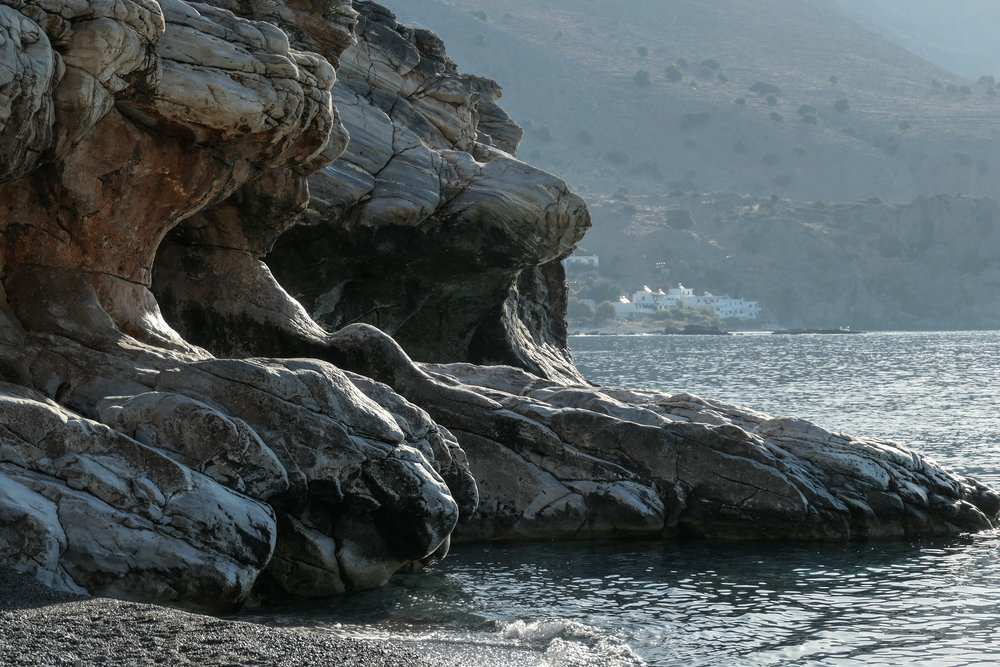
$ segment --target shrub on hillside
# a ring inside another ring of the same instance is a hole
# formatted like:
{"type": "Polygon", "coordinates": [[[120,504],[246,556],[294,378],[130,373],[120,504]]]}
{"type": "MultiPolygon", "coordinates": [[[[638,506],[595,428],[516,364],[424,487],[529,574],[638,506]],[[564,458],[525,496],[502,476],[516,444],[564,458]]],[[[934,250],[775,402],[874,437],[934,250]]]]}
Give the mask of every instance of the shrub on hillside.
{"type": "Polygon", "coordinates": [[[474,17],[478,18],[483,21],[487,21],[488,19],[487,15],[484,10],[480,9],[470,12],[474,17]]]}
{"type": "Polygon", "coordinates": [[[839,112],[846,112],[851,107],[847,98],[842,98],[835,101],[834,108],[839,112]]]}
{"type": "Polygon", "coordinates": [[[761,96],[765,96],[771,94],[776,95],[780,95],[780,88],[775,85],[757,81],[750,86],[749,90],[761,96]]]}
{"type": "Polygon", "coordinates": [[[910,129],[912,126],[910,122],[905,120],[899,122],[898,127],[901,131],[905,131],[910,129]]]}
{"type": "Polygon", "coordinates": [[[665,310],[656,311],[650,316],[656,321],[671,321],[681,324],[694,324],[698,325],[720,327],[721,321],[711,308],[703,307],[696,307],[680,304],[672,308],[665,310]]]}
{"type": "Polygon", "coordinates": [[[819,122],[818,116],[814,113],[806,113],[808,114],[801,115],[800,119],[802,123],[817,125],[819,122]]]}
{"type": "Polygon", "coordinates": [[[670,65],[665,70],[665,76],[669,82],[678,82],[682,80],[683,76],[682,72],[676,66],[670,65]]]}
{"type": "Polygon", "coordinates": [[[701,62],[701,66],[714,72],[719,70],[721,66],[718,60],[714,58],[710,58],[701,62]]]}
{"type": "Polygon", "coordinates": [[[633,77],[633,82],[637,85],[645,87],[651,85],[651,82],[649,72],[645,70],[638,70],[633,77]]]}
{"type": "Polygon", "coordinates": [[[809,104],[802,104],[796,112],[801,116],[809,114],[816,114],[817,112],[816,108],[809,104]]]}
{"type": "Polygon", "coordinates": [[[783,123],[784,118],[780,113],[776,112],[771,112],[769,115],[770,120],[777,123],[783,123]]]}
{"type": "Polygon", "coordinates": [[[588,281],[580,290],[576,296],[581,299],[587,299],[597,303],[605,301],[617,301],[624,292],[620,285],[607,278],[601,277],[588,281]]]}
{"type": "Polygon", "coordinates": [[[777,97],[773,94],[769,94],[765,99],[766,103],[770,106],[776,106],[778,102],[777,97]]]}
{"type": "Polygon", "coordinates": [[[741,97],[734,99],[734,103],[738,106],[741,107],[745,107],[746,105],[746,99],[742,97],[741,97]]]}
{"type": "Polygon", "coordinates": [[[681,129],[686,131],[707,123],[711,121],[712,117],[711,113],[707,111],[701,111],[682,114],[679,120],[679,124],[681,129]]]}
{"type": "Polygon", "coordinates": [[[615,166],[623,166],[628,163],[629,157],[627,153],[617,150],[606,152],[603,158],[606,162],[615,166]]]}
{"type": "Polygon", "coordinates": [[[612,302],[608,301],[600,302],[594,312],[594,319],[598,322],[606,322],[615,319],[617,315],[617,312],[612,302]]]}
{"type": "Polygon", "coordinates": [[[647,57],[649,52],[648,47],[640,45],[640,46],[636,47],[636,51],[640,57],[647,57]]]}
{"type": "Polygon", "coordinates": [[[532,130],[532,135],[537,139],[544,142],[549,142],[553,140],[553,135],[551,129],[546,125],[532,130]]]}
{"type": "Polygon", "coordinates": [[[575,297],[569,297],[567,304],[567,319],[575,321],[591,321],[594,317],[594,309],[587,303],[575,297]]]}
{"type": "Polygon", "coordinates": [[[694,227],[694,221],[691,211],[687,209],[667,209],[666,216],[667,225],[676,229],[689,229],[694,227]]]}

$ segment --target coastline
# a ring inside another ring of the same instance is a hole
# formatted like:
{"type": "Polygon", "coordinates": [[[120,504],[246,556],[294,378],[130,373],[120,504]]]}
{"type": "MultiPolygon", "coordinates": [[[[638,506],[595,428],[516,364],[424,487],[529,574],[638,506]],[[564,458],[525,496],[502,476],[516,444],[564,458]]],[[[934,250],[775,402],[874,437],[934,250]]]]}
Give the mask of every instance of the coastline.
{"type": "Polygon", "coordinates": [[[151,604],[77,595],[55,591],[39,583],[29,576],[0,567],[0,665],[72,665],[107,664],[134,666],[154,664],[187,665],[227,664],[236,665],[305,665],[332,664],[351,667],[387,667],[393,665],[436,665],[415,651],[381,642],[333,637],[296,629],[280,629],[249,622],[197,614],[151,604]]]}

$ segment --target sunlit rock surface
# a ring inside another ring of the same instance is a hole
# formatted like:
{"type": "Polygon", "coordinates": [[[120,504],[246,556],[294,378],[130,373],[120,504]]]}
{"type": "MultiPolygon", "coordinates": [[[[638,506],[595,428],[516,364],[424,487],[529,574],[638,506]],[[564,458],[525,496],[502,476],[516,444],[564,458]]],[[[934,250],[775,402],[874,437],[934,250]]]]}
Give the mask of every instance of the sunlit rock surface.
{"type": "Polygon", "coordinates": [[[935,462],[892,442],[831,433],[803,420],[775,418],[739,407],[690,395],[613,389],[554,382],[511,367],[497,366],[411,364],[395,343],[374,330],[358,325],[338,332],[334,345],[339,351],[338,364],[379,379],[422,407],[459,439],[479,486],[480,509],[455,532],[463,539],[539,539],[661,534],[726,539],[777,538],[848,538],[961,533],[993,528],[1000,510],[1000,495],[982,484],[941,469],[935,462]]]}
{"type": "Polygon", "coordinates": [[[343,52],[332,99],[351,138],[343,156],[311,176],[307,221],[283,234],[272,222],[285,189],[276,183],[204,215],[189,219],[160,250],[155,287],[168,313],[190,340],[227,354],[266,354],[318,335],[308,316],[330,331],[355,322],[371,323],[398,339],[416,359],[516,364],[548,377],[582,381],[567,351],[564,276],[559,260],[570,253],[591,223],[584,203],[563,181],[512,157],[522,132],[495,103],[501,92],[496,82],[458,72],[436,35],[399,25],[386,10],[369,2],[358,2],[357,43],[343,52]],[[308,317],[278,288],[264,289],[270,275],[240,284],[250,265],[270,250],[266,262],[279,281],[305,307],[308,317]],[[234,312],[235,294],[251,294],[247,312],[234,312]],[[234,329],[255,329],[234,341],[234,329]]]}
{"type": "MultiPolygon", "coordinates": [[[[254,276],[253,252],[289,226],[308,201],[307,175],[340,154],[348,138],[330,102],[335,71],[326,57],[293,48],[286,33],[271,23],[240,18],[224,8],[169,0],[112,3],[10,2],[0,6],[0,120],[0,244],[4,277],[0,315],[0,374],[9,383],[0,390],[0,556],[7,563],[63,588],[219,609],[256,597],[266,599],[325,594],[382,584],[395,570],[444,556],[460,511],[474,510],[477,491],[455,439],[415,407],[378,384],[313,360],[219,360],[183,339],[165,321],[149,288],[154,258],[163,236],[180,224],[187,239],[233,249],[238,260],[222,267],[254,276]],[[257,226],[232,214],[246,203],[260,213],[257,226]]],[[[317,45],[349,46],[355,13],[348,7],[326,7],[343,24],[339,40],[327,34],[317,45]]],[[[299,19],[312,13],[277,11],[299,19]]]]}
{"type": "Polygon", "coordinates": [[[512,157],[521,133],[496,104],[496,83],[458,73],[434,34],[398,25],[387,11],[369,2],[290,3],[229,0],[219,2],[7,0],[0,13],[0,561],[59,588],[222,610],[245,602],[329,595],[379,585],[395,572],[444,558],[453,536],[465,539],[564,538],[683,534],[722,538],[950,534],[989,528],[1000,510],[997,494],[890,443],[854,438],[696,398],[600,389],[585,384],[571,362],[563,317],[566,295],[559,259],[570,252],[588,225],[587,209],[563,182],[512,157]]]}

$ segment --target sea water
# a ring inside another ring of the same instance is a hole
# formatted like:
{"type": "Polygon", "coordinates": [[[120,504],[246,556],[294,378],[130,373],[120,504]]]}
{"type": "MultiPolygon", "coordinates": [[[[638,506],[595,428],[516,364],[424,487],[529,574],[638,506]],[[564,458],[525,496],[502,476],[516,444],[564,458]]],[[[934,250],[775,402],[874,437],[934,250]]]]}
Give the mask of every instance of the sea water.
{"type": "MultiPolygon", "coordinates": [[[[256,620],[347,636],[395,640],[452,665],[720,665],[881,664],[990,665],[1000,663],[1000,536],[989,533],[955,538],[834,543],[719,543],[644,541],[559,542],[456,547],[445,561],[424,571],[399,575],[378,590],[271,611],[256,620]]],[[[751,407],[771,414],[807,418],[831,430],[896,439],[954,469],[1000,487],[1000,332],[937,332],[836,335],[626,336],[580,336],[570,340],[579,369],[590,379],[601,384],[693,393],[751,407]]]]}

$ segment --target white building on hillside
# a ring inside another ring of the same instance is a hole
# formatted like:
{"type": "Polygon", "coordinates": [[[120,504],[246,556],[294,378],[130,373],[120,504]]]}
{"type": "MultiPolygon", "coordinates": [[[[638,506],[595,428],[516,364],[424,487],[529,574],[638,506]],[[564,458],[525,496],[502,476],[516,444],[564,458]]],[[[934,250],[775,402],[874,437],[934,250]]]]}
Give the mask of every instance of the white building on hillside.
{"type": "Polygon", "coordinates": [[[630,302],[623,297],[621,303],[615,306],[621,316],[632,317],[650,314],[658,310],[665,310],[680,305],[712,309],[719,318],[726,319],[758,319],[760,314],[759,302],[736,298],[732,298],[727,295],[717,296],[707,292],[702,295],[696,295],[693,290],[680,284],[675,288],[669,288],[665,293],[662,289],[655,291],[646,286],[634,293],[630,302]]]}

